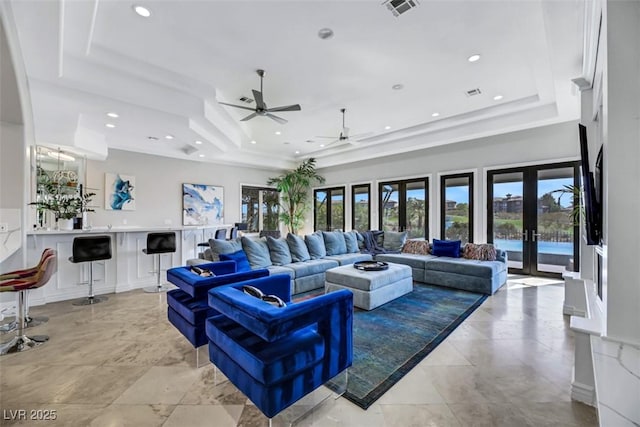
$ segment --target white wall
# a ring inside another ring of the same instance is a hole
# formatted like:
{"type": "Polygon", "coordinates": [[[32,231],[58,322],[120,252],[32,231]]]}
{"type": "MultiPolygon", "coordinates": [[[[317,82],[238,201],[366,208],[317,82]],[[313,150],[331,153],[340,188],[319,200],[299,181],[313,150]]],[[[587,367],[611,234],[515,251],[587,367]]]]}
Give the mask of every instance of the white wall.
{"type": "Polygon", "coordinates": [[[241,184],[254,185],[266,185],[268,177],[280,175],[278,171],[230,166],[162,157],[118,150],[110,150],[106,161],[87,160],[87,176],[85,181],[89,191],[96,193],[91,204],[96,206],[95,212],[87,214],[91,226],[104,226],[110,224],[117,226],[143,226],[182,225],[182,183],[190,183],[214,185],[224,187],[224,224],[232,224],[240,221],[240,198],[241,184]],[[104,195],[105,173],[120,173],[135,176],[136,211],[121,211],[105,210],[104,195]]]}
{"type": "MultiPolygon", "coordinates": [[[[576,121],[559,124],[467,141],[413,152],[334,167],[320,169],[319,173],[326,178],[326,183],[317,188],[346,185],[346,229],[350,228],[351,219],[350,184],[371,182],[372,192],[372,228],[377,228],[378,223],[377,200],[377,182],[381,180],[428,176],[430,180],[430,237],[439,237],[439,174],[475,171],[475,189],[474,242],[486,242],[486,170],[517,165],[552,163],[560,161],[579,159],[579,140],[576,121]]],[[[305,233],[313,230],[312,213],[306,221],[305,233]]]]}
{"type": "Polygon", "coordinates": [[[0,122],[0,208],[5,208],[20,209],[24,208],[24,202],[23,197],[25,181],[24,172],[25,155],[23,131],[23,125],[0,122]]]}

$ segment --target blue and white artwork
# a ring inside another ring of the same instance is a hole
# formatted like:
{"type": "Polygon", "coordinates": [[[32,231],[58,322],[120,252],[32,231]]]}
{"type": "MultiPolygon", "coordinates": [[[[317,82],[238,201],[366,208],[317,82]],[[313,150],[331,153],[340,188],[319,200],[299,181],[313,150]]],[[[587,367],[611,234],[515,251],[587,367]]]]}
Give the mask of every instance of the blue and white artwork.
{"type": "Polygon", "coordinates": [[[223,192],[223,187],[199,184],[183,184],[183,225],[220,225],[224,223],[223,212],[224,201],[223,192]]]}
{"type": "Polygon", "coordinates": [[[105,210],[121,210],[130,211],[135,210],[136,206],[135,197],[135,176],[121,174],[119,173],[105,173],[105,210]]]}

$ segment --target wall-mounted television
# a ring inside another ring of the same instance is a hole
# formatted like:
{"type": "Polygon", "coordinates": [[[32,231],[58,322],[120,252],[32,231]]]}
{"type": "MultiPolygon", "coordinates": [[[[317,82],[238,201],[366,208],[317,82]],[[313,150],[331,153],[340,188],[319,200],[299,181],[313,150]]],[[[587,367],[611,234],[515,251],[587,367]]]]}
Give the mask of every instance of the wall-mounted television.
{"type": "MultiPolygon", "coordinates": [[[[598,245],[601,243],[602,229],[602,224],[601,195],[596,194],[596,184],[594,179],[594,175],[590,170],[590,164],[588,152],[587,130],[585,126],[579,124],[581,163],[581,172],[583,191],[583,207],[585,214],[585,238],[588,245],[598,245]]],[[[602,186],[598,185],[598,190],[602,191],[602,186]]],[[[602,156],[599,156],[601,162],[602,156]]]]}

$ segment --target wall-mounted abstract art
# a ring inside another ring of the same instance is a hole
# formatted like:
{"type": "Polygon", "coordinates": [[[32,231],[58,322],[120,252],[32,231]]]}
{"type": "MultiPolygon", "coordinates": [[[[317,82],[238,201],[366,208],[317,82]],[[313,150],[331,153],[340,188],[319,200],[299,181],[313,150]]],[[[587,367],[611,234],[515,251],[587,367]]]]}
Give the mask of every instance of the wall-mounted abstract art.
{"type": "Polygon", "coordinates": [[[223,187],[199,184],[183,184],[183,225],[220,225],[224,223],[223,212],[224,200],[223,187]]]}
{"type": "Polygon", "coordinates": [[[136,206],[135,195],[135,176],[116,173],[105,173],[105,210],[121,210],[130,211],[135,210],[136,206]]]}

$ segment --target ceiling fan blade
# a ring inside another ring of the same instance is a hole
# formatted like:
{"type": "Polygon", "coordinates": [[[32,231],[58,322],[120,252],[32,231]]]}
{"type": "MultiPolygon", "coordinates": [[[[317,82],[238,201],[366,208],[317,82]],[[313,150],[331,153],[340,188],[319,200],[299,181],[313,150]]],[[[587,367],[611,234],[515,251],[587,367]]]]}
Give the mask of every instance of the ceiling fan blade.
{"type": "Polygon", "coordinates": [[[266,108],[265,107],[262,92],[256,90],[252,90],[253,95],[256,102],[256,106],[258,110],[266,108]]]}
{"type": "Polygon", "coordinates": [[[241,121],[247,121],[257,116],[257,112],[256,114],[255,112],[247,116],[240,120],[241,121]]]}
{"type": "Polygon", "coordinates": [[[365,132],[367,133],[362,133],[354,135],[349,136],[349,139],[355,139],[369,137],[367,136],[373,135],[373,132],[365,132]]]}
{"type": "Polygon", "coordinates": [[[232,107],[239,108],[251,111],[255,111],[255,108],[252,108],[244,106],[236,105],[223,102],[218,102],[219,104],[224,105],[230,106],[232,107]]]}
{"type": "Polygon", "coordinates": [[[294,111],[301,111],[301,107],[298,103],[294,105],[282,106],[279,107],[269,108],[265,111],[271,112],[275,112],[294,111]]]}
{"type": "Polygon", "coordinates": [[[336,139],[336,137],[334,136],[315,136],[315,138],[323,138],[332,139],[336,139]]]}
{"type": "Polygon", "coordinates": [[[266,113],[265,115],[275,121],[281,124],[285,124],[288,122],[287,120],[269,113],[266,113]]]}

